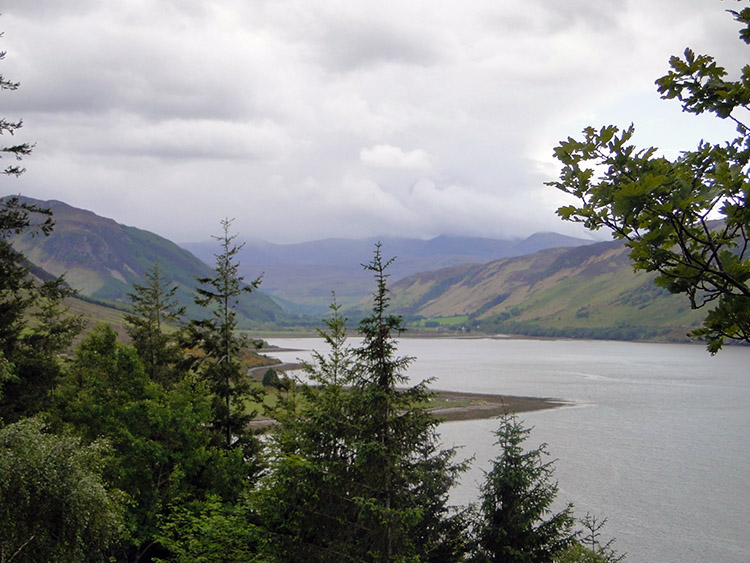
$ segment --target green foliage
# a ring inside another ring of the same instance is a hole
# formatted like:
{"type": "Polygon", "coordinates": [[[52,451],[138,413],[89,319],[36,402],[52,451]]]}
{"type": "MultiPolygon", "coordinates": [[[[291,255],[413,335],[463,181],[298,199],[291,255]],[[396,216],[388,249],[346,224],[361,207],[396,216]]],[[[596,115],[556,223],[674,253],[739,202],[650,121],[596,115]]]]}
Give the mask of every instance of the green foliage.
{"type": "Polygon", "coordinates": [[[154,549],[154,540],[159,530],[159,523],[178,499],[187,502],[213,493],[228,501],[234,501],[246,485],[250,471],[240,452],[228,452],[211,446],[211,434],[208,427],[212,414],[210,400],[204,384],[188,377],[178,381],[166,388],[148,377],[135,350],[118,342],[113,330],[103,326],[97,328],[81,343],[68,374],[61,383],[56,393],[57,403],[56,418],[74,428],[89,442],[104,436],[112,446],[114,454],[105,474],[112,483],[129,495],[132,503],[127,514],[127,523],[131,534],[130,543],[125,546],[124,556],[128,558],[142,557],[154,549]]]}
{"type": "Polygon", "coordinates": [[[619,555],[612,547],[615,539],[611,539],[603,543],[601,539],[601,532],[607,521],[607,518],[600,520],[588,513],[581,521],[584,528],[583,536],[580,540],[581,545],[585,547],[587,552],[592,555],[594,561],[601,561],[605,563],[617,563],[625,559],[625,555],[619,555]]]}
{"type": "Polygon", "coordinates": [[[158,542],[170,552],[169,556],[153,559],[158,563],[250,563],[261,560],[257,558],[259,538],[257,527],[249,521],[252,517],[246,503],[228,505],[212,494],[203,502],[184,503],[174,507],[166,521],[162,524],[158,542]]]}
{"type": "Polygon", "coordinates": [[[576,542],[565,550],[553,560],[556,563],[607,563],[607,560],[598,554],[591,551],[579,543],[576,542]]]}
{"type": "Polygon", "coordinates": [[[151,379],[165,383],[177,375],[175,367],[183,358],[183,351],[177,344],[177,340],[174,334],[170,335],[165,330],[165,324],[178,324],[185,312],[185,307],[181,307],[175,298],[178,286],[174,285],[170,286],[156,262],[147,272],[145,285],[134,284],[134,292],[129,295],[135,314],[124,315],[128,324],[127,331],[151,379]]]}
{"type": "Polygon", "coordinates": [[[550,508],[558,492],[557,484],[553,480],[553,461],[542,461],[547,454],[545,443],[535,449],[525,451],[522,445],[530,433],[530,429],[525,428],[515,415],[506,415],[500,418],[500,426],[496,434],[501,453],[493,463],[482,488],[479,518],[474,531],[478,546],[473,560],[479,562],[531,563],[551,561],[574,543],[572,507],[570,503],[563,511],[552,514],[550,508]]]}
{"type": "Polygon", "coordinates": [[[40,420],[27,419],[0,429],[0,562],[34,562],[38,561],[83,562],[108,561],[106,556],[111,545],[119,539],[123,533],[121,502],[117,492],[108,490],[102,478],[102,470],[107,450],[101,441],[83,446],[79,439],[71,436],[49,434],[40,420]]]}
{"type": "Polygon", "coordinates": [[[257,398],[239,359],[241,350],[248,345],[246,337],[237,333],[237,315],[236,310],[241,294],[250,292],[260,284],[260,277],[247,285],[238,270],[237,254],[244,245],[234,245],[235,235],[229,235],[232,220],[226,219],[221,221],[223,235],[213,237],[221,244],[221,252],[216,255],[215,277],[199,278],[198,282],[204,286],[196,289],[195,303],[212,311],[211,318],[192,322],[188,325],[187,343],[202,350],[200,371],[213,397],[214,418],[212,425],[215,432],[217,443],[222,443],[227,450],[235,445],[247,449],[248,456],[258,448],[257,440],[253,439],[247,429],[252,414],[248,413],[245,402],[257,398]]]}
{"type": "Polygon", "coordinates": [[[66,350],[83,327],[82,318],[68,314],[68,310],[61,305],[63,299],[74,294],[61,277],[39,283],[31,274],[28,261],[11,246],[9,238],[22,233],[49,235],[53,227],[50,211],[21,201],[15,196],[0,201],[0,355],[3,359],[3,375],[0,382],[7,382],[0,395],[0,418],[12,422],[41,411],[47,406],[47,396],[59,376],[58,354],[66,350]]]}
{"type": "Polygon", "coordinates": [[[377,284],[372,314],[359,325],[364,342],[354,350],[346,345],[345,322],[335,301],[322,336],[331,350],[326,356],[316,352],[313,363],[305,365],[312,385],[299,387],[305,398],[297,403],[293,396],[279,417],[282,425],[274,437],[274,461],[257,503],[268,535],[269,553],[278,561],[457,561],[466,550],[464,516],[447,505],[448,491],[465,465],[453,463],[454,449],[440,450],[435,430],[438,422],[423,406],[431,395],[424,383],[402,390],[396,387],[408,383],[404,372],[412,358],[395,356],[397,344],[392,334],[403,331],[400,317],[388,315],[387,263],[382,262],[379,244],[373,260],[366,268],[374,273],[377,284]]]}
{"type": "MultiPolygon", "coordinates": [[[[52,230],[54,224],[49,210],[34,205],[21,202],[18,197],[7,197],[0,200],[0,400],[3,396],[3,384],[9,382],[23,385],[26,381],[18,376],[14,357],[24,325],[24,316],[36,299],[36,289],[30,276],[29,268],[22,255],[13,249],[9,240],[12,236],[27,232],[33,234],[41,233],[48,235],[52,230]]],[[[0,146],[0,156],[10,156],[19,161],[32,152],[33,145],[25,143],[6,146],[0,146]]],[[[23,125],[22,120],[12,122],[0,117],[0,135],[9,134],[13,136],[23,125]]],[[[7,79],[0,73],[0,90],[16,90],[20,84],[7,79]]],[[[2,174],[18,176],[26,170],[15,163],[2,170],[2,174]]],[[[7,400],[5,405],[0,405],[0,423],[4,416],[8,419],[7,400]]],[[[49,386],[47,380],[42,387],[46,391],[49,386]]],[[[0,60],[5,58],[6,52],[1,51],[0,60]]],[[[61,277],[57,283],[57,288],[63,282],[61,277]]]]}
{"type": "Polygon", "coordinates": [[[262,378],[262,385],[265,387],[273,387],[277,389],[281,387],[281,381],[279,377],[277,372],[272,368],[268,368],[264,374],[262,378]]]}
{"type": "Polygon", "coordinates": [[[349,414],[352,395],[344,387],[354,381],[355,367],[352,351],[346,344],[345,320],[340,316],[339,305],[333,300],[331,318],[325,320],[327,330],[318,331],[329,349],[328,355],[313,351],[313,362],[303,364],[312,385],[298,385],[304,397],[298,404],[293,393],[276,415],[282,426],[273,434],[271,473],[262,483],[257,502],[266,534],[269,556],[279,561],[320,561],[356,559],[357,555],[349,550],[359,532],[357,521],[357,507],[352,497],[355,492],[355,422],[349,414]]]}
{"type": "Polygon", "coordinates": [[[68,307],[62,305],[63,300],[75,296],[77,292],[66,285],[63,278],[56,278],[45,282],[37,288],[36,298],[24,331],[21,337],[21,345],[41,356],[51,361],[56,355],[69,349],[75,339],[85,327],[85,322],[81,316],[70,314],[68,307]]]}
{"type": "MultiPolygon", "coordinates": [[[[0,401],[3,397],[3,386],[6,382],[14,380],[13,371],[13,365],[7,360],[2,352],[0,352],[0,401]]],[[[3,422],[0,418],[0,424],[3,422]]]]}
{"type": "Polygon", "coordinates": [[[9,240],[12,236],[25,232],[49,234],[54,226],[48,210],[23,203],[16,196],[0,200],[0,349],[6,357],[10,358],[18,343],[24,324],[24,314],[33,305],[35,285],[30,275],[29,267],[23,256],[12,248],[9,240]]]}
{"type": "MultiPolygon", "coordinates": [[[[737,126],[737,136],[723,144],[700,143],[698,147],[673,160],[658,156],[655,148],[641,149],[629,144],[634,132],[633,126],[623,131],[613,126],[584,128],[582,140],[568,139],[555,148],[554,155],[563,165],[559,181],[548,184],[576,197],[579,204],[560,207],[557,212],[563,219],[581,223],[592,231],[604,227],[612,231],[614,237],[626,240],[635,269],[658,272],[656,283],[674,293],[686,293],[693,308],[711,308],[701,328],[693,332],[694,336],[706,340],[710,353],[717,353],[726,338],[750,342],[750,263],[748,229],[750,214],[747,207],[748,175],[750,160],[750,130],[738,114],[750,107],[750,65],[743,66],[738,81],[727,80],[727,71],[707,55],[696,56],[692,50],[686,48],[684,58],[671,57],[671,71],[656,82],[663,99],[679,99],[684,111],[696,114],[709,112],[721,119],[731,119],[737,126]]],[[[733,15],[745,25],[740,37],[747,43],[749,7],[733,15]]]]}
{"type": "Polygon", "coordinates": [[[425,560],[437,557],[457,556],[465,546],[453,533],[455,524],[460,516],[448,518],[447,493],[463,467],[452,463],[453,450],[439,450],[436,431],[438,421],[423,407],[433,395],[424,382],[402,390],[398,387],[409,383],[405,372],[414,358],[396,356],[397,342],[394,337],[404,331],[401,317],[389,313],[390,292],[387,286],[387,269],[394,260],[384,261],[378,243],[372,261],[364,267],[373,274],[376,283],[371,314],[361,321],[359,327],[363,343],[354,351],[359,365],[358,377],[353,386],[361,400],[353,405],[359,428],[357,465],[361,472],[363,483],[371,492],[360,499],[361,518],[370,530],[365,536],[367,545],[376,560],[389,561],[402,557],[415,556],[425,560]]]}

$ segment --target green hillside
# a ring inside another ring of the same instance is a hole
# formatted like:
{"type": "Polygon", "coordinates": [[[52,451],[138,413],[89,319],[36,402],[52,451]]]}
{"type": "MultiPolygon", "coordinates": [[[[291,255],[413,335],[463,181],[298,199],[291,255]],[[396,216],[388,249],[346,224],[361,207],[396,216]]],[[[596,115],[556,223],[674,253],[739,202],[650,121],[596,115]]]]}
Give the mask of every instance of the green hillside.
{"type": "Polygon", "coordinates": [[[483,331],[541,336],[557,336],[601,338],[684,340],[688,331],[699,325],[706,311],[692,311],[685,296],[673,295],[653,283],[653,275],[633,271],[626,248],[620,242],[605,242],[581,247],[544,250],[531,255],[500,260],[484,265],[467,265],[410,276],[393,285],[393,306],[402,314],[432,322],[427,326],[442,325],[438,320],[464,318],[462,326],[483,331]]]}
{"type": "MultiPolygon", "coordinates": [[[[178,288],[176,297],[185,307],[190,318],[206,314],[192,303],[196,277],[208,277],[213,273],[210,267],[187,251],[168,240],[148,231],[118,224],[114,220],[101,217],[91,212],[73,207],[58,201],[39,201],[23,198],[32,203],[52,210],[56,228],[49,237],[24,235],[13,239],[13,246],[21,252],[36,266],[56,276],[64,274],[69,284],[80,292],[83,298],[120,307],[129,304],[128,294],[134,283],[143,283],[145,272],[155,263],[178,288]]],[[[285,316],[282,309],[269,297],[260,291],[255,291],[243,297],[238,307],[242,319],[241,327],[246,328],[280,320],[285,316]]]]}
{"type": "MultiPolygon", "coordinates": [[[[413,274],[470,263],[483,264],[503,258],[528,254],[547,248],[578,246],[591,243],[591,241],[548,232],[535,234],[523,239],[494,239],[474,237],[439,236],[426,240],[388,236],[365,239],[330,239],[291,244],[274,244],[258,239],[250,239],[238,254],[241,263],[240,272],[248,278],[256,276],[258,271],[264,272],[263,289],[292,314],[304,314],[320,317],[327,315],[332,290],[342,305],[354,304],[372,292],[372,276],[360,266],[372,253],[376,243],[381,242],[386,253],[397,258],[389,270],[392,280],[400,279],[413,274]]],[[[208,241],[180,245],[208,263],[213,259],[214,245],[208,241]]]]}

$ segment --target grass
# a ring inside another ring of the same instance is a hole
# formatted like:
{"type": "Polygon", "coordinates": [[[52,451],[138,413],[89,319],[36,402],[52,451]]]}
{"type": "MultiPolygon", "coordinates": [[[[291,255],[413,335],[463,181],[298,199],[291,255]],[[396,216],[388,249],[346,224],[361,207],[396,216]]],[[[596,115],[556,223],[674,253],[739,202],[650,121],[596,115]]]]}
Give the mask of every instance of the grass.
{"type": "Polygon", "coordinates": [[[442,328],[463,325],[469,321],[468,315],[456,315],[458,316],[442,317],[437,317],[429,319],[421,320],[412,325],[421,328],[442,328]]]}

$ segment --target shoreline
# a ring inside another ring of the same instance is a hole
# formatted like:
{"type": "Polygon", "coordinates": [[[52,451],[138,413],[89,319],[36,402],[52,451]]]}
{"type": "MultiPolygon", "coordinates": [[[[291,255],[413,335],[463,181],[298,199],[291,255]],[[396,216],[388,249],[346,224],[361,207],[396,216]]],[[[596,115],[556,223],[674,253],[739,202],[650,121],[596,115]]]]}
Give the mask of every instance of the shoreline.
{"type": "MultiPolygon", "coordinates": [[[[430,413],[443,422],[495,418],[510,413],[519,413],[558,408],[575,404],[559,398],[521,396],[441,390],[433,390],[440,405],[429,409],[430,413]]],[[[294,362],[252,368],[248,374],[257,378],[266,370],[272,368],[280,372],[301,369],[301,364],[294,362]]],[[[273,425],[275,421],[269,418],[258,418],[251,422],[252,427],[263,428],[273,425]]]]}
{"type": "MultiPolygon", "coordinates": [[[[507,414],[530,412],[557,408],[574,405],[572,402],[554,398],[475,393],[440,390],[434,390],[436,399],[440,405],[428,409],[430,413],[438,419],[439,423],[494,418],[507,414]]],[[[278,424],[273,418],[259,417],[249,422],[252,429],[265,430],[278,424]]]]}
{"type": "Polygon", "coordinates": [[[554,398],[475,393],[438,390],[435,392],[439,398],[450,403],[452,401],[459,403],[454,406],[447,405],[430,409],[431,413],[442,421],[449,421],[472,420],[498,417],[504,414],[529,412],[557,408],[574,404],[568,401],[554,398]]]}

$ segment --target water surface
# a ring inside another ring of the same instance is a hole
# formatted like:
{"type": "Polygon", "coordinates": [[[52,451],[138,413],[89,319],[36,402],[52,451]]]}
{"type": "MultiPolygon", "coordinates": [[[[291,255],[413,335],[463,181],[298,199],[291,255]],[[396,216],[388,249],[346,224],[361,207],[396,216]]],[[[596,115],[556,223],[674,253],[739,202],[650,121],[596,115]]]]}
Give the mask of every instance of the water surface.
{"type": "MultiPolygon", "coordinates": [[[[615,548],[628,553],[628,561],[690,562],[697,561],[747,562],[750,558],[750,447],[750,348],[727,347],[715,357],[709,356],[701,345],[592,341],[488,339],[402,339],[398,352],[417,357],[408,374],[414,381],[434,377],[433,389],[553,397],[574,402],[575,406],[521,415],[526,424],[534,427],[528,446],[534,447],[545,441],[555,459],[560,501],[572,501],[579,516],[589,513],[609,519],[605,532],[617,538],[615,548]]],[[[444,423],[439,429],[446,445],[461,445],[464,457],[476,456],[475,463],[454,494],[456,502],[464,504],[475,500],[483,472],[498,452],[493,444],[496,419],[444,423]]],[[[277,339],[271,343],[308,350],[323,348],[321,339],[277,339]]],[[[309,352],[279,353],[281,359],[309,358],[309,352]]]]}

